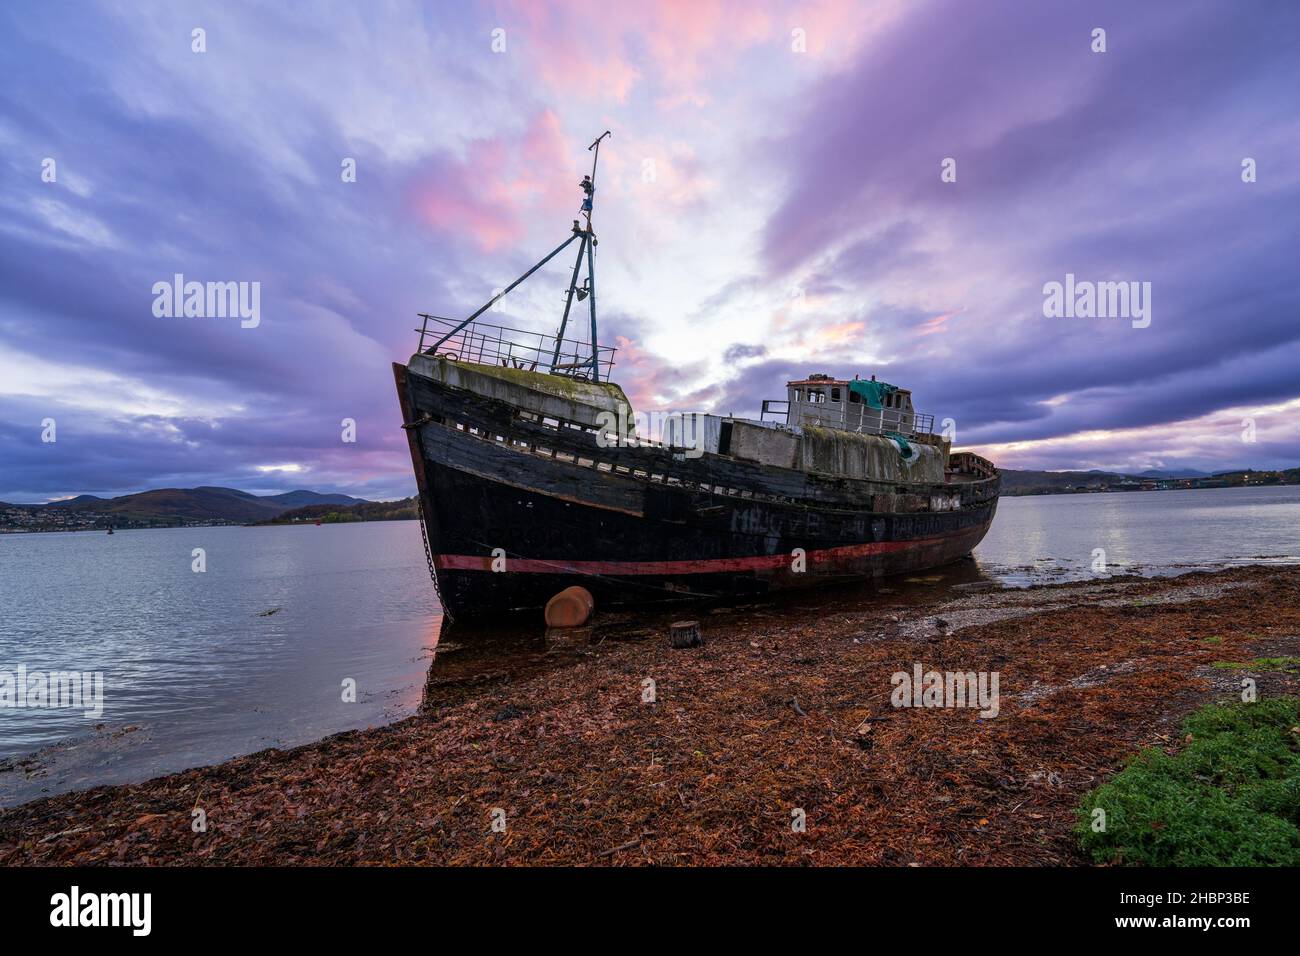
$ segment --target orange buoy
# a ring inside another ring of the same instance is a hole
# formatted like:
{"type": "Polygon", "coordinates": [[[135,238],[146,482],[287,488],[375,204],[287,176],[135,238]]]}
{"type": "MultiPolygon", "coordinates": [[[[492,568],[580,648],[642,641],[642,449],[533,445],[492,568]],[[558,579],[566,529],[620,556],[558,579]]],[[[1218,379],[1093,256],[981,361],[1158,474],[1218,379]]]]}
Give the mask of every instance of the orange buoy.
{"type": "Polygon", "coordinates": [[[547,627],[576,627],[587,623],[594,609],[594,600],[589,591],[579,586],[571,586],[553,596],[546,604],[544,615],[547,627]]]}

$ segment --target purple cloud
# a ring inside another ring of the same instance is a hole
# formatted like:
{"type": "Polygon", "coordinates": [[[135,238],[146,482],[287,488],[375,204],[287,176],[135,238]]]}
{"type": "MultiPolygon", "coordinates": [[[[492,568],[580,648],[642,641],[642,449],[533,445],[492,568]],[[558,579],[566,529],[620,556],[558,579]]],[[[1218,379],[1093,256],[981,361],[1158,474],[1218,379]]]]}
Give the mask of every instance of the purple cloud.
{"type": "MultiPolygon", "coordinates": [[[[621,382],[637,402],[755,413],[762,397],[780,397],[785,373],[876,374],[912,388],[922,409],[957,420],[960,443],[990,449],[1011,466],[1058,467],[1164,460],[1199,468],[1295,465],[1300,439],[1293,402],[1300,398],[1300,282],[1292,243],[1300,211],[1298,112],[1300,9],[1279,1],[1239,10],[1216,3],[970,3],[938,0],[809,24],[808,55],[791,53],[787,23],[798,11],[744,8],[744,31],[728,33],[724,16],[691,24],[689,71],[672,72],[671,12],[605,12],[601,34],[633,59],[601,61],[612,86],[578,84],[564,67],[569,30],[532,7],[314,9],[311,15],[226,5],[4,9],[0,27],[0,500],[33,500],[82,492],[114,494],[160,485],[226,484],[272,491],[305,485],[379,498],[408,494],[414,486],[387,365],[410,355],[416,311],[465,315],[564,237],[567,194],[595,128],[616,127],[602,174],[601,292],[607,341],[622,345],[621,382]],[[1043,287],[1066,276],[1152,283],[1153,324],[1043,317],[1043,287]],[[237,320],[155,317],[151,286],[180,272],[194,281],[260,281],[262,323],[242,330],[237,320]],[[1233,438],[1239,409],[1259,414],[1261,441],[1247,448],[1233,438]],[[820,57],[837,22],[858,47],[820,57]],[[493,55],[489,32],[504,23],[515,53],[493,55]],[[57,446],[39,441],[44,417],[60,422],[57,446]],[[338,440],[343,417],[358,421],[356,445],[338,440]],[[207,28],[208,53],[191,52],[190,30],[207,28]],[[1107,52],[1091,51],[1093,28],[1107,29],[1107,52]],[[1258,182],[1241,181],[1243,157],[1257,163],[1258,182]],[[940,181],[941,161],[956,159],[956,182],[940,181]],[[356,159],[356,182],[339,178],[343,158],[356,159]],[[44,159],[57,160],[57,182],[42,181],[44,159]]],[[[553,275],[512,295],[505,318],[550,332],[563,277],[553,275]]]]}

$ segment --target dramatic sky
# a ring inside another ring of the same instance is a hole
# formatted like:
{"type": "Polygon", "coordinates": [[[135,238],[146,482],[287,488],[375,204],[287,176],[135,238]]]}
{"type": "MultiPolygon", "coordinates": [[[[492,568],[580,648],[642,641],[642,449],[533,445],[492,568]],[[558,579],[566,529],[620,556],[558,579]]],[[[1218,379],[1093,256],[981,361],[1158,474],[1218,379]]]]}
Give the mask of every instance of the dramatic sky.
{"type": "MultiPolygon", "coordinates": [[[[1294,2],[1000,2],[996,0],[566,3],[56,3],[14,0],[0,7],[0,500],[22,501],[216,483],[264,493],[302,487],[386,498],[414,490],[389,365],[410,355],[417,311],[464,316],[566,237],[595,135],[613,130],[601,154],[596,222],[603,339],[620,347],[617,375],[638,408],[746,413],[809,371],[878,376],[913,389],[918,408],[955,421],[957,442],[1017,468],[1281,467],[1300,464],[1300,10],[1294,2]],[[1044,317],[1044,286],[1071,273],[1080,281],[1150,282],[1151,325],[1139,329],[1126,319],[1044,317]],[[192,280],[261,283],[261,321],[155,316],[153,286],[179,273],[192,280]],[[357,442],[341,441],[342,419],[356,419],[357,442]],[[941,181],[944,159],[956,160],[956,182],[941,181]],[[56,442],[42,441],[43,420],[55,419],[56,442]],[[1104,28],[1106,52],[1094,52],[1093,29],[1104,28]]],[[[553,332],[568,273],[558,259],[495,314],[503,323],[553,332]]]]}

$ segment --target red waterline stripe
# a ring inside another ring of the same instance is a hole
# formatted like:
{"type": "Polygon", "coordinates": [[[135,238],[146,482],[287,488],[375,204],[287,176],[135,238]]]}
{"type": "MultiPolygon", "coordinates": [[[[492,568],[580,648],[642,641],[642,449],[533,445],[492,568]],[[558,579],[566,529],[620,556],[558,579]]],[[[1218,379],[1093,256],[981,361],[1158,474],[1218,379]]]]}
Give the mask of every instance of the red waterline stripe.
{"type": "MultiPolygon", "coordinates": [[[[786,568],[791,564],[791,554],[782,554],[729,558],[657,561],[563,561],[512,557],[507,559],[507,570],[511,572],[534,573],[565,573],[611,575],[661,575],[728,572],[786,568]]],[[[912,540],[856,544],[806,552],[809,564],[864,557],[916,548],[952,540],[960,534],[912,540]]],[[[438,570],[491,571],[493,558],[489,556],[443,554],[433,556],[438,570]]]]}

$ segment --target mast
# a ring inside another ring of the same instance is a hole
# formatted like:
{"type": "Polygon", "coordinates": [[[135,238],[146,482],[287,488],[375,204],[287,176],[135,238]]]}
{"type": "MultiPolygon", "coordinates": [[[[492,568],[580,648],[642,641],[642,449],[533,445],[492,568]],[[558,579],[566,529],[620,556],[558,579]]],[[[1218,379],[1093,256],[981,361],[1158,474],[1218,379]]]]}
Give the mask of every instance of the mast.
{"type": "Polygon", "coordinates": [[[565,307],[556,337],[556,345],[551,364],[552,372],[556,368],[574,297],[589,298],[591,341],[591,356],[590,363],[593,382],[599,380],[598,343],[594,265],[594,247],[597,243],[592,223],[596,175],[600,143],[607,137],[611,137],[613,132],[606,130],[588,148],[593,154],[592,172],[579,183],[585,195],[580,211],[586,221],[586,229],[581,229],[578,220],[574,220],[574,232],[582,236],[566,297],[565,307]],[[581,289],[576,285],[585,253],[588,275],[584,285],[581,289]]]}
{"type": "Polygon", "coordinates": [[[596,175],[600,143],[613,133],[607,129],[587,149],[593,153],[592,171],[579,183],[585,197],[580,208],[580,215],[585,221],[585,227],[578,218],[573,220],[571,236],[469,316],[436,341],[426,352],[433,355],[446,342],[459,333],[511,291],[576,240],[579,245],[566,295],[566,300],[550,364],[550,374],[575,372],[580,369],[589,368],[592,382],[600,380],[594,265],[594,248],[597,242],[592,223],[596,175]],[[579,302],[589,298],[591,353],[587,360],[564,364],[560,363],[560,354],[572,307],[575,297],[579,302]],[[587,275],[582,285],[577,284],[585,257],[587,275]]]}

